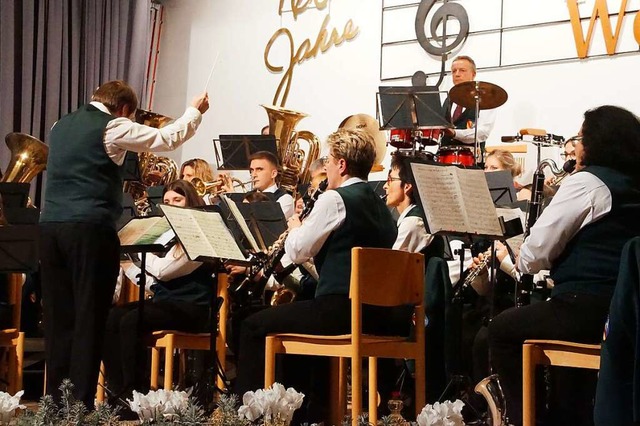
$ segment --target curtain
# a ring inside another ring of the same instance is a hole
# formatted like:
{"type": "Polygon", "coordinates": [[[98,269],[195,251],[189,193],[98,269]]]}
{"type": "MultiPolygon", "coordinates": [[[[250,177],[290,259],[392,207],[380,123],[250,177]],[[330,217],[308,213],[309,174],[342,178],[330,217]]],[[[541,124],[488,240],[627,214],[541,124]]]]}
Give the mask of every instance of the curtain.
{"type": "MultiPolygon", "coordinates": [[[[152,0],[1,0],[0,8],[0,138],[11,132],[27,133],[47,143],[48,131],[57,119],[89,101],[92,93],[101,83],[116,79],[125,80],[135,89],[143,103],[145,92],[145,81],[151,41],[150,19],[153,9],[152,0]]],[[[0,141],[0,167],[4,173],[10,157],[9,149],[0,141]]],[[[42,174],[35,185],[35,203],[39,206],[42,174]]]]}

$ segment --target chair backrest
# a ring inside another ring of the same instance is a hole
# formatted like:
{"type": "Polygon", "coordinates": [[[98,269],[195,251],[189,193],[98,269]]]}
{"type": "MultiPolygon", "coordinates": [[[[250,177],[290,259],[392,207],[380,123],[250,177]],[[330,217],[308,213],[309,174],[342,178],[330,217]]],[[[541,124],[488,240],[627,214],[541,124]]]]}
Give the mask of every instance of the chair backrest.
{"type": "Polygon", "coordinates": [[[413,253],[389,249],[354,247],[352,251],[352,266],[350,284],[350,298],[358,300],[360,304],[367,304],[379,306],[418,305],[423,304],[424,286],[424,256],[419,253],[413,253]]]}

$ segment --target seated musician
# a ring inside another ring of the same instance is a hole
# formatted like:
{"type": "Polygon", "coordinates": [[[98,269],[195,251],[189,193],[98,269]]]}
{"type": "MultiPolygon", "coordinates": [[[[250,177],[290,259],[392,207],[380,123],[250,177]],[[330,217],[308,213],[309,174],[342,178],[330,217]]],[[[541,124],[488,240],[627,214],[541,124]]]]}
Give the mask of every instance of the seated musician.
{"type": "Polygon", "coordinates": [[[415,203],[413,193],[414,189],[408,168],[409,164],[406,158],[399,154],[392,155],[389,174],[384,187],[387,196],[386,203],[388,207],[396,207],[400,216],[397,221],[398,235],[393,249],[414,252],[424,252],[436,239],[437,241],[430,251],[436,251],[425,255],[432,255],[443,257],[444,243],[441,237],[437,237],[428,233],[423,220],[421,210],[415,203]]]}
{"type": "Polygon", "coordinates": [[[294,213],[294,201],[292,196],[282,189],[278,187],[276,180],[278,176],[279,161],[275,155],[267,151],[260,151],[253,154],[249,157],[250,163],[250,172],[254,190],[269,194],[272,194],[273,199],[279,203],[286,218],[290,218],[294,213]]]}
{"type": "MultiPolygon", "coordinates": [[[[234,391],[241,396],[247,391],[262,388],[264,383],[265,336],[270,333],[301,333],[325,335],[336,335],[350,332],[350,313],[349,286],[351,263],[351,249],[358,246],[391,248],[396,238],[397,230],[389,210],[366,182],[375,158],[375,149],[372,137],[363,131],[339,130],[329,136],[327,142],[330,153],[326,165],[329,189],[320,196],[311,212],[302,223],[295,215],[288,220],[290,232],[285,243],[286,253],[297,265],[313,257],[319,272],[319,282],[313,299],[273,307],[261,311],[245,319],[241,326],[237,382],[234,391]]],[[[284,386],[293,386],[306,394],[305,400],[308,421],[326,420],[326,412],[313,413],[313,407],[317,406],[320,411],[328,409],[327,375],[325,360],[317,360],[322,364],[316,368],[309,368],[310,363],[317,361],[304,357],[303,368],[295,369],[295,377],[289,377],[294,357],[288,357],[286,366],[284,386]],[[300,386],[294,385],[291,380],[299,380],[303,382],[300,386]],[[313,387],[307,381],[313,375],[313,387]]],[[[378,315],[374,320],[382,321],[387,326],[387,320],[378,315]]]]}
{"type": "Polygon", "coordinates": [[[181,166],[179,175],[179,179],[183,179],[189,182],[191,182],[194,178],[198,178],[204,182],[210,182],[214,180],[214,176],[213,171],[211,167],[208,162],[200,158],[196,158],[185,161],[181,166]]]}
{"type": "MultiPolygon", "coordinates": [[[[452,129],[447,128],[441,142],[441,146],[456,145],[473,145],[475,141],[475,108],[465,108],[452,102],[448,96],[443,103],[443,107],[445,111],[445,118],[456,128],[452,129]]],[[[452,80],[454,85],[470,81],[474,81],[476,76],[476,65],[474,60],[468,56],[457,56],[453,61],[451,67],[452,80]]],[[[484,145],[490,134],[494,124],[496,116],[496,109],[487,109],[479,112],[477,127],[477,138],[481,148],[484,149],[484,145]]]]}
{"type": "MultiPolygon", "coordinates": [[[[177,242],[163,258],[153,254],[146,254],[146,279],[154,294],[152,299],[144,305],[143,332],[166,329],[194,332],[206,331],[209,318],[210,299],[212,295],[213,287],[212,276],[214,269],[212,265],[189,260],[181,244],[177,242]]],[[[103,360],[106,369],[107,387],[115,396],[134,389],[140,391],[148,385],[148,381],[142,381],[147,368],[136,371],[136,351],[144,351],[144,347],[138,338],[137,329],[138,318],[137,301],[126,305],[112,307],[107,321],[103,360]]],[[[185,180],[176,180],[165,187],[163,197],[164,204],[188,207],[205,205],[191,184],[185,180]]],[[[140,268],[131,264],[126,270],[127,275],[136,283],[140,268]]]]}
{"type": "MultiPolygon", "coordinates": [[[[548,339],[590,343],[600,342],[618,271],[622,247],[627,240],[640,234],[640,168],[640,120],[630,112],[615,106],[602,106],[585,112],[582,127],[576,140],[575,153],[581,170],[566,178],[551,202],[530,230],[530,234],[522,246],[516,263],[519,271],[530,275],[542,269],[551,269],[551,277],[555,284],[549,300],[522,307],[509,309],[496,316],[489,325],[489,335],[492,364],[499,375],[505,395],[510,422],[517,425],[522,423],[522,344],[527,339],[548,339]]],[[[595,390],[594,373],[586,378],[563,380],[553,385],[573,386],[571,390],[551,399],[554,424],[591,424],[593,414],[590,407],[595,390]]],[[[589,374],[582,370],[573,374],[589,374]]]]}
{"type": "Polygon", "coordinates": [[[511,152],[504,150],[497,149],[486,155],[484,169],[486,171],[497,171],[506,170],[510,172],[514,180],[514,185],[517,192],[517,200],[530,200],[531,194],[532,176],[527,183],[522,182],[523,172],[522,166],[516,161],[511,152]]]}

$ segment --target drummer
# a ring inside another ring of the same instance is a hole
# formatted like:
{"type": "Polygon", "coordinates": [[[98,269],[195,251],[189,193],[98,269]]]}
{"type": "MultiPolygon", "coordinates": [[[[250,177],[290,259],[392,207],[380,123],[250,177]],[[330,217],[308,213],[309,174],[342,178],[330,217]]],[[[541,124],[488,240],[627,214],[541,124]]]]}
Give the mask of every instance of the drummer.
{"type": "MultiPolygon", "coordinates": [[[[445,118],[451,122],[455,128],[446,128],[441,142],[441,146],[457,145],[469,145],[471,148],[475,142],[475,108],[466,108],[453,102],[447,97],[444,102],[443,107],[445,114],[445,118]]],[[[476,65],[473,59],[468,56],[457,56],[453,61],[451,67],[452,80],[454,85],[475,80],[476,74],[476,65]]],[[[481,149],[484,153],[484,146],[494,125],[496,114],[496,108],[492,109],[483,109],[478,116],[478,125],[477,138],[481,149]]]]}

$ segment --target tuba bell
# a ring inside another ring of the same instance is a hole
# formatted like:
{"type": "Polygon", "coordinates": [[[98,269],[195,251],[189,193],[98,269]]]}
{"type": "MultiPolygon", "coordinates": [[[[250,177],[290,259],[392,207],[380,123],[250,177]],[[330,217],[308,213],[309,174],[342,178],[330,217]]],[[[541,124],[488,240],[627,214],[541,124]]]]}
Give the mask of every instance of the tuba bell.
{"type": "Polygon", "coordinates": [[[307,114],[275,106],[260,105],[266,110],[269,120],[269,134],[276,137],[277,150],[282,169],[280,184],[282,188],[291,193],[296,193],[298,183],[308,184],[310,180],[310,165],[318,158],[320,147],[320,140],[311,131],[295,131],[295,127],[299,121],[305,118],[307,114]],[[306,151],[301,148],[299,142],[301,140],[307,141],[308,147],[306,151]]]}
{"type": "Polygon", "coordinates": [[[46,168],[49,147],[33,136],[21,133],[10,133],[5,137],[5,141],[11,153],[11,159],[7,169],[0,179],[0,182],[5,182],[28,183],[39,173],[46,168]]]}

